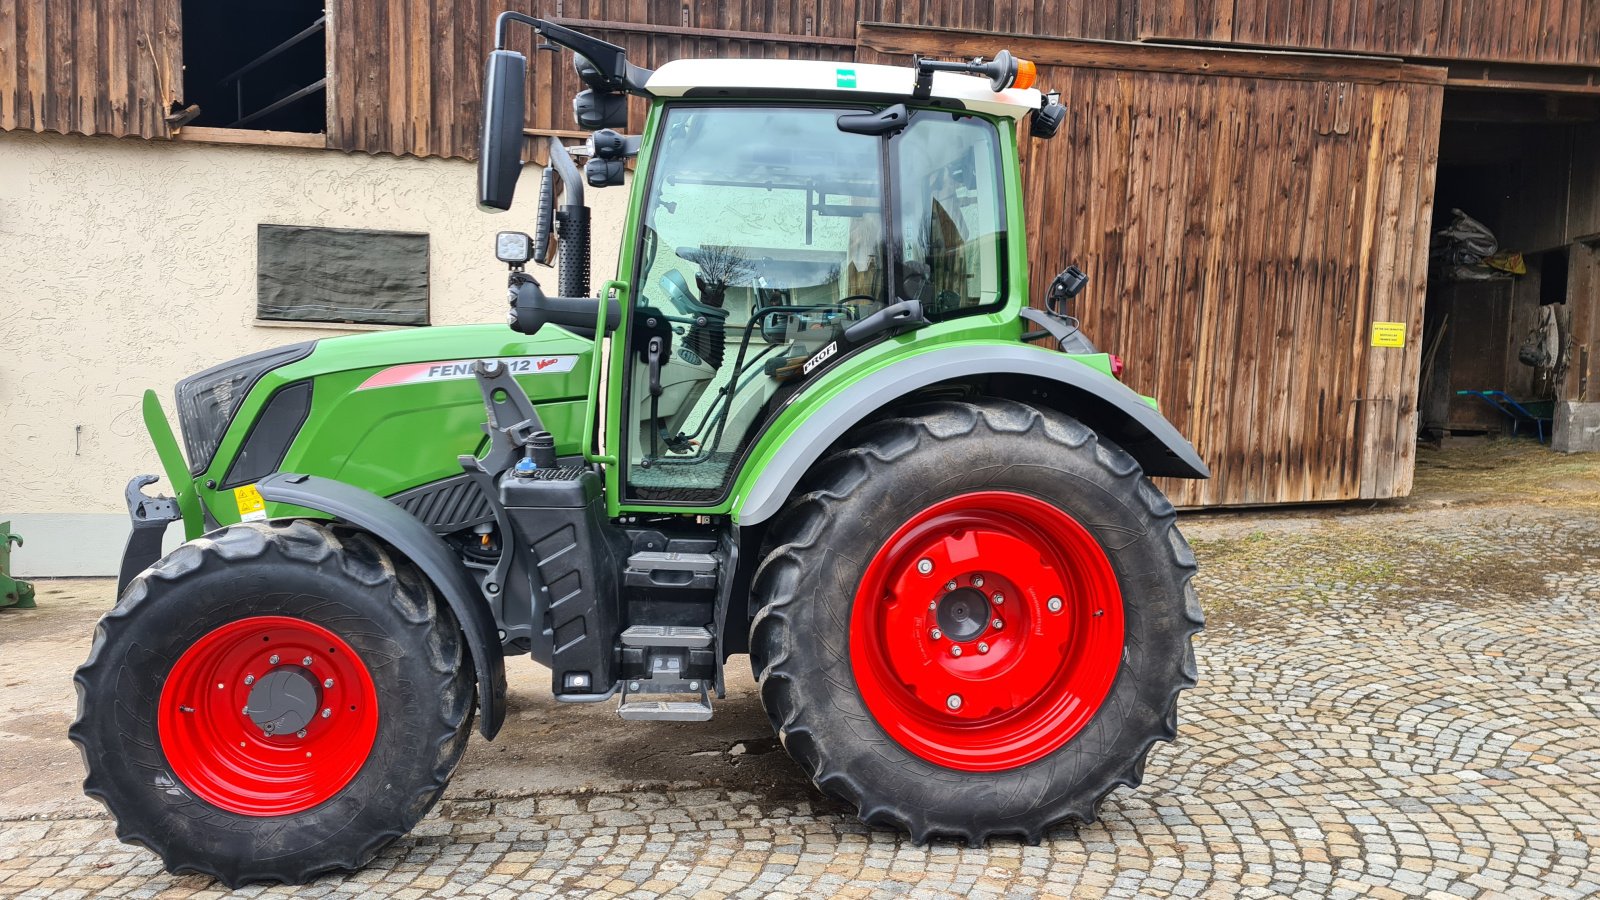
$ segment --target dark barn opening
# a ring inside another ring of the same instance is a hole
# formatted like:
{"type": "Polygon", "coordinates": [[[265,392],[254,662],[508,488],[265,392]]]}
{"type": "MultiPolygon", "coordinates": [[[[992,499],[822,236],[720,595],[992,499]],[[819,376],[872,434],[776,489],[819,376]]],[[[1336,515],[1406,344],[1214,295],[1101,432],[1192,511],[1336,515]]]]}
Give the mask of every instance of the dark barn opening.
{"type": "Polygon", "coordinates": [[[1600,104],[1588,97],[1447,90],[1440,138],[1419,403],[1421,435],[1436,440],[1463,434],[1518,434],[1550,441],[1558,401],[1583,399],[1570,394],[1568,377],[1575,369],[1574,311],[1584,320],[1594,299],[1585,292],[1574,294],[1569,270],[1600,220],[1588,182],[1600,159],[1600,104]]]}
{"type": "Polygon", "coordinates": [[[327,130],[325,20],[322,0],[182,0],[184,38],[183,49],[185,98],[201,108],[192,124],[202,126],[315,133],[327,130]]]}

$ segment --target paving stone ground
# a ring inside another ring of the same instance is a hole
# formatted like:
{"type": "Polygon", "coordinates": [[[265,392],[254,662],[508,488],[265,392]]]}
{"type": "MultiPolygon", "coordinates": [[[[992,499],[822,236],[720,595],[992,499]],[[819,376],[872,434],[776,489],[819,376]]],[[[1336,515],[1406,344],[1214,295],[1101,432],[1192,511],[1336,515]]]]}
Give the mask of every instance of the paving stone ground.
{"type": "MultiPolygon", "coordinates": [[[[1591,897],[1600,892],[1600,485],[1593,466],[1566,489],[1484,496],[1442,507],[1431,503],[1299,513],[1206,515],[1185,520],[1203,567],[1200,584],[1211,625],[1197,640],[1201,685],[1183,697],[1179,741],[1154,750],[1142,788],[1112,794],[1097,825],[1057,829],[1038,847],[1000,840],[980,849],[941,842],[921,848],[892,833],[871,830],[799,781],[781,754],[755,740],[706,746],[717,719],[677,747],[655,732],[657,761],[704,753],[709,768],[681,768],[666,787],[642,787],[602,775],[520,790],[479,740],[442,806],[365,870],[300,887],[252,886],[238,896],[513,897],[571,895],[1022,897],[1046,896],[1591,897]]],[[[227,893],[207,878],[169,876],[148,852],[114,842],[108,819],[69,799],[0,793],[0,897],[213,897],[227,893]]],[[[609,754],[608,742],[544,722],[566,711],[536,704],[531,684],[515,698],[525,733],[565,747],[568,757],[609,754]]],[[[740,679],[717,716],[736,731],[760,716],[748,679],[740,679]]],[[[71,701],[62,709],[0,712],[0,751],[26,720],[68,721],[71,701]]],[[[53,583],[38,613],[105,589],[96,582],[53,583]]],[[[0,614],[0,685],[29,677],[6,669],[6,614],[0,614]]],[[[49,676],[67,678],[81,651],[49,676]]],[[[14,764],[0,780],[29,776],[14,764]]],[[[1443,485],[1433,495],[1459,502],[1443,485]]]]}

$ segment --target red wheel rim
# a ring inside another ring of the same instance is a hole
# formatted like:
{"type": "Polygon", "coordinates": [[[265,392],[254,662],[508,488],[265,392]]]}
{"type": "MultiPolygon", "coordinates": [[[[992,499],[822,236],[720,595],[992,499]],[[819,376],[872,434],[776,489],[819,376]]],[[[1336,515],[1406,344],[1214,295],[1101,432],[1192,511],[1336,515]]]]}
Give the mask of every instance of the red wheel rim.
{"type": "Polygon", "coordinates": [[[181,655],[162,687],[158,711],[158,733],[163,752],[176,777],[195,794],[221,809],[248,816],[288,815],[309,809],[332,797],[354,777],[369,756],[377,733],[378,713],[376,691],[366,666],[348,644],[328,629],[302,619],[279,616],[258,616],[235,621],[205,634],[181,655]]]}
{"type": "Polygon", "coordinates": [[[850,647],[852,670],[865,705],[882,728],[905,749],[932,763],[968,771],[999,771],[1031,763],[1062,747],[1089,722],[1107,695],[1120,665],[1124,635],[1123,609],[1117,578],[1101,546],[1082,524],[1055,506],[1020,493],[989,491],[956,496],[927,507],[896,531],[870,561],[853,605],[850,647]]]}

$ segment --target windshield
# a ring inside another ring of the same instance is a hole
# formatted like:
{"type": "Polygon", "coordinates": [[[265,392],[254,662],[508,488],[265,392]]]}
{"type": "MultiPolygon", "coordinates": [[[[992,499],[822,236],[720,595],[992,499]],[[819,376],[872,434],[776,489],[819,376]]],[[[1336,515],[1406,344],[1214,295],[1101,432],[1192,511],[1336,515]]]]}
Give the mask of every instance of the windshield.
{"type": "Polygon", "coordinates": [[[723,494],[735,462],[781,403],[851,349],[843,330],[900,299],[920,299],[932,318],[975,310],[1001,300],[1003,247],[997,132],[987,120],[920,111],[902,133],[890,139],[841,131],[836,123],[844,108],[679,106],[668,109],[650,173],[629,342],[627,485],[632,498],[668,502],[705,502],[723,494]],[[885,181],[895,184],[891,216],[885,217],[885,181]]]}

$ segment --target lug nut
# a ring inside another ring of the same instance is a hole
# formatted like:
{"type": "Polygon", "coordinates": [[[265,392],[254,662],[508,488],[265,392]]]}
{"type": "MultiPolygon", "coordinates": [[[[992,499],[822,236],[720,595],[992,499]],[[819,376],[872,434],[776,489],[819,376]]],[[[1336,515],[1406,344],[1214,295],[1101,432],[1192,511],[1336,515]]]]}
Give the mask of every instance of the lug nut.
{"type": "Polygon", "coordinates": [[[989,652],[989,645],[985,642],[980,642],[977,646],[978,652],[981,654],[985,654],[989,652]]]}
{"type": "Polygon", "coordinates": [[[984,579],[981,574],[972,576],[972,583],[974,587],[982,587],[984,584],[984,579]]]}
{"type": "Polygon", "coordinates": [[[951,649],[951,655],[954,657],[960,657],[963,653],[961,646],[957,645],[953,645],[951,649]]]}
{"type": "Polygon", "coordinates": [[[927,575],[933,570],[933,564],[931,560],[923,557],[917,564],[917,569],[920,574],[927,575]]]}
{"type": "Polygon", "coordinates": [[[310,667],[313,662],[313,658],[309,655],[302,658],[302,665],[306,667],[310,667]]]}
{"type": "Polygon", "coordinates": [[[929,606],[929,611],[937,611],[937,601],[930,601],[929,606]]]}
{"type": "Polygon", "coordinates": [[[247,674],[244,679],[243,683],[248,686],[254,683],[255,679],[253,674],[247,674]]]}
{"type": "Polygon", "coordinates": [[[940,640],[942,637],[942,631],[938,628],[933,628],[930,632],[930,638],[933,640],[940,640]]]}
{"type": "Polygon", "coordinates": [[[321,713],[321,718],[327,718],[331,716],[331,708],[324,708],[321,713]]]}
{"type": "Polygon", "coordinates": [[[992,602],[997,605],[1003,605],[1004,601],[1004,595],[999,592],[995,592],[991,598],[992,602]]]}
{"type": "Polygon", "coordinates": [[[1057,597],[1050,597],[1047,603],[1047,607],[1051,613],[1058,613],[1061,611],[1063,604],[1061,598],[1057,597]]]}
{"type": "Polygon", "coordinates": [[[946,583],[946,591],[955,591],[958,587],[957,581],[951,580],[946,583]]]}
{"type": "Polygon", "coordinates": [[[297,731],[296,736],[298,738],[304,738],[307,733],[305,729],[300,729],[302,730],[297,731]]]}
{"type": "Polygon", "coordinates": [[[274,654],[269,657],[269,664],[273,665],[277,665],[279,663],[280,659],[279,655],[274,654]]]}
{"type": "Polygon", "coordinates": [[[991,625],[995,630],[999,630],[1003,629],[1004,625],[1003,621],[999,618],[992,619],[991,625]]]}
{"type": "Polygon", "coordinates": [[[222,683],[218,683],[216,686],[218,690],[223,690],[226,686],[222,683]]]}
{"type": "Polygon", "coordinates": [[[241,714],[247,716],[248,716],[249,712],[249,706],[247,705],[241,708],[241,714]]]}
{"type": "Polygon", "coordinates": [[[323,683],[324,688],[332,688],[334,685],[334,679],[328,677],[323,683]]]}
{"type": "Polygon", "coordinates": [[[951,694],[947,699],[947,708],[953,711],[961,708],[963,701],[959,694],[951,694]]]}

